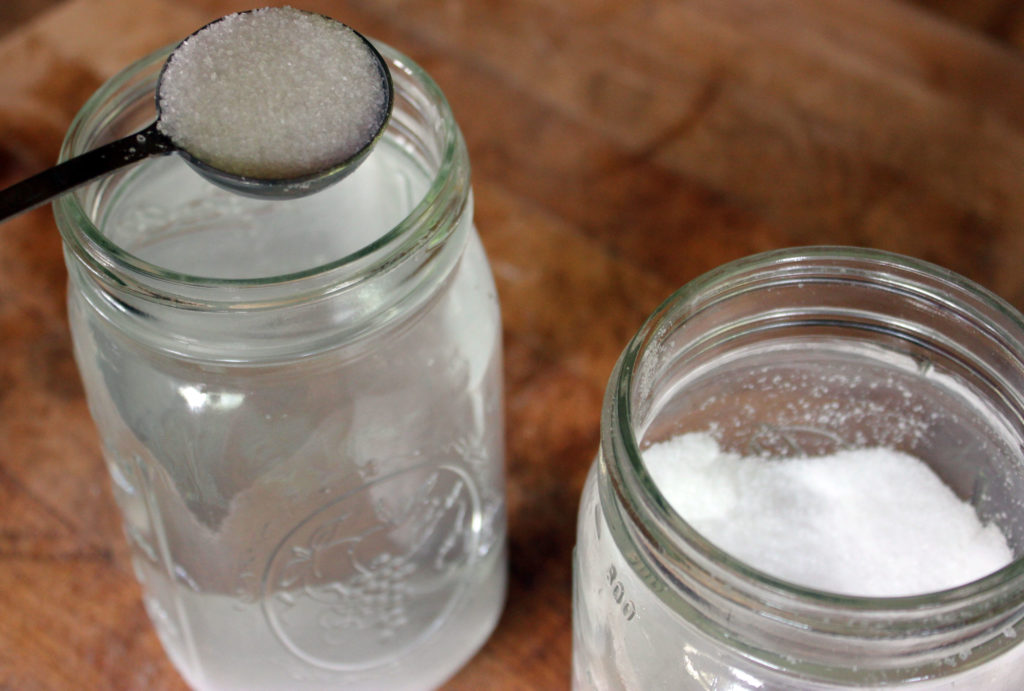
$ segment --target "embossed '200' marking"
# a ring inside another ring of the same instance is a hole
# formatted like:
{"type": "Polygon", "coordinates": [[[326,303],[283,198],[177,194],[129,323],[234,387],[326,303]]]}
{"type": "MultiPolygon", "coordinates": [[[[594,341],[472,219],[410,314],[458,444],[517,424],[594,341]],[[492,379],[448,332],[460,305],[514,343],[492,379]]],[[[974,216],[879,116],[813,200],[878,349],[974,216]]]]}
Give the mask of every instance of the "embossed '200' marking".
{"type": "Polygon", "coordinates": [[[610,587],[611,596],[615,603],[620,606],[622,615],[626,621],[631,621],[636,615],[636,609],[634,603],[630,600],[626,598],[626,589],[624,584],[618,577],[617,571],[614,565],[610,565],[606,573],[606,579],[610,587]]]}

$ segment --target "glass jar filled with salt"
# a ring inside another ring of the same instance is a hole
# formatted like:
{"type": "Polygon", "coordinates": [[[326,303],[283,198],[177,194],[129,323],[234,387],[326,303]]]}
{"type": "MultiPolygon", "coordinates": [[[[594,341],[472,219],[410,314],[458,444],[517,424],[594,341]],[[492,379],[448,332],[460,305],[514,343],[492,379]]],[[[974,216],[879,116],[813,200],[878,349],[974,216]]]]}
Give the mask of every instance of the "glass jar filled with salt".
{"type": "MultiPolygon", "coordinates": [[[[487,260],[473,224],[469,166],[462,135],[438,86],[408,57],[377,43],[394,83],[394,111],[375,148],[346,179],[310,196],[285,201],[242,196],[213,185],[177,156],[153,157],[58,199],[54,206],[70,273],[69,310],[76,356],[103,446],[148,613],[170,658],[195,689],[404,689],[437,687],[480,647],[495,625],[504,599],[506,568],[499,307],[487,260]]],[[[162,124],[194,154],[240,174],[284,178],[301,173],[347,123],[321,119],[317,88],[358,75],[336,74],[305,32],[318,18],[281,7],[248,15],[273,21],[244,46],[243,73],[281,41],[318,70],[314,76],[290,66],[282,96],[265,87],[258,98],[329,124],[309,140],[262,140],[237,99],[228,98],[225,112],[206,101],[194,103],[187,78],[163,105],[162,124]],[[278,168],[282,154],[299,167],[278,168]],[[195,124],[186,118],[199,110],[207,114],[195,124]]],[[[154,121],[154,91],[167,51],[134,64],[99,90],[73,122],[61,156],[66,159],[154,121]]]]}
{"type": "Polygon", "coordinates": [[[683,287],[652,315],[624,351],[609,382],[602,420],[601,450],[585,486],[579,513],[574,589],[574,689],[700,689],[819,690],[852,688],[1009,691],[1024,688],[1024,356],[1024,320],[1013,308],[969,281],[932,265],[881,252],[843,248],[803,248],[756,256],[721,267],[683,287]]]}

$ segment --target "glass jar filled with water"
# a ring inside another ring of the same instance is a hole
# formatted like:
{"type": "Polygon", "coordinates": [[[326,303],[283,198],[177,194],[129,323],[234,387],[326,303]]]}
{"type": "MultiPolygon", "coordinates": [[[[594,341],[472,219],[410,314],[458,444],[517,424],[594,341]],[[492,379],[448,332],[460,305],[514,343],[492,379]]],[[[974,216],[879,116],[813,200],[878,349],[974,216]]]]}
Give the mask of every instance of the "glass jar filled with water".
{"type": "MultiPolygon", "coordinates": [[[[54,205],[70,273],[69,308],[75,353],[102,442],[148,612],[166,650],[189,684],[198,689],[430,688],[443,682],[483,644],[499,617],[506,584],[500,314],[493,279],[473,222],[469,167],[464,142],[441,91],[413,61],[380,45],[395,83],[394,113],[378,145],[355,172],[334,186],[303,199],[275,201],[244,197],[210,185],[175,155],[146,161],[65,196],[54,205]]],[[[102,88],[83,109],[68,133],[62,156],[66,159],[154,120],[154,88],[166,51],[136,63],[102,88]]]]}
{"type": "Polygon", "coordinates": [[[729,264],[686,285],[653,314],[626,348],[609,381],[602,421],[601,450],[584,488],[579,514],[574,581],[574,689],[822,691],[853,688],[1010,691],[1024,687],[1024,323],[1015,309],[979,287],[938,267],[887,253],[846,248],[803,248],[761,255],[729,264]]]}

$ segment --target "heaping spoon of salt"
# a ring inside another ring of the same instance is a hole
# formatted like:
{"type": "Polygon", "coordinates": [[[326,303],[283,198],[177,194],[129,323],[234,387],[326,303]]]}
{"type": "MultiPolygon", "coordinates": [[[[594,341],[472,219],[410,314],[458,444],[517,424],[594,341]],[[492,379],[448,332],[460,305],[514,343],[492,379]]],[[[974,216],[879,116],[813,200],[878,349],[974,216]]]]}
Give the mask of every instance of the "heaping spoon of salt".
{"type": "Polygon", "coordinates": [[[157,120],[141,131],[72,158],[0,192],[0,222],[43,203],[82,184],[148,157],[177,153],[206,178],[217,185],[246,195],[282,199],[306,196],[340,180],[355,169],[369,153],[390,119],[394,98],[392,78],[382,56],[365,37],[344,24],[324,16],[288,7],[269,7],[229,15],[208,24],[181,42],[163,65],[156,87],[157,120]]]}

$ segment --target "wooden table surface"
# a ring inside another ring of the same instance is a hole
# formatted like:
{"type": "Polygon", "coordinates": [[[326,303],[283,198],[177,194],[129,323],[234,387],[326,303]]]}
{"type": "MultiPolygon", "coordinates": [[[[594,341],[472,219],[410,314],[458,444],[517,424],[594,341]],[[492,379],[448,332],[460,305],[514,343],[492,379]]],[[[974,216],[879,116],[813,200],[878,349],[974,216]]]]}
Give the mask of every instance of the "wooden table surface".
{"type": "MultiPolygon", "coordinates": [[[[845,244],[884,248],[936,262],[967,275],[1024,309],[1024,27],[1024,9],[1014,0],[906,0],[449,0],[293,0],[293,5],[330,14],[408,53],[432,73],[450,98],[473,159],[478,227],[488,248],[503,304],[506,359],[511,578],[507,607],[493,638],[447,689],[565,689],[569,680],[571,555],[578,495],[597,446],[600,402],[615,357],[646,315],[675,288],[722,262],[759,251],[803,244],[845,244]]],[[[66,275],[51,212],[41,208],[0,227],[0,689],[183,689],[146,619],[69,346],[64,300],[66,275]]],[[[100,82],[137,58],[220,15],[251,6],[228,0],[4,0],[0,6],[0,186],[50,165],[71,117],[100,82]]]]}

